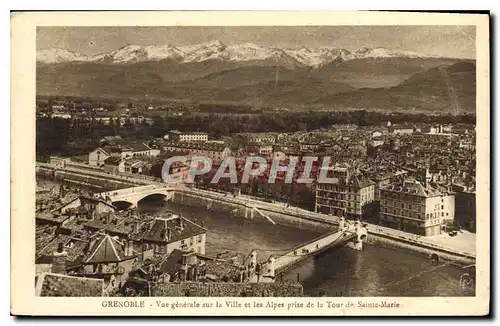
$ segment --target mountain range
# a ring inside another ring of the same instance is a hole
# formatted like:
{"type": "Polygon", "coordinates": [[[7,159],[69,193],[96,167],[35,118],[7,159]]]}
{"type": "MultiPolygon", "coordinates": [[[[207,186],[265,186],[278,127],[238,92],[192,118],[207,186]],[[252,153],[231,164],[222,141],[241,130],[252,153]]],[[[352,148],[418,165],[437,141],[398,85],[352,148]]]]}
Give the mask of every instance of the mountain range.
{"type": "Polygon", "coordinates": [[[37,61],[44,63],[72,62],[76,61],[85,62],[112,63],[127,63],[149,61],[157,61],[169,59],[184,63],[201,62],[213,59],[219,59],[234,62],[240,62],[260,60],[273,60],[305,67],[319,67],[339,59],[343,61],[367,58],[388,58],[395,57],[418,58],[435,58],[439,56],[406,51],[393,51],[380,47],[371,49],[363,48],[353,52],[343,49],[339,49],[332,47],[308,48],[281,48],[261,46],[251,43],[227,45],[219,41],[213,41],[205,43],[182,46],[166,45],[152,46],[128,45],[113,51],[89,56],[57,48],[40,50],[37,54],[37,61]]]}
{"type": "Polygon", "coordinates": [[[146,46],[130,45],[106,53],[88,56],[61,49],[50,49],[37,51],[37,95],[64,95],[94,97],[167,99],[218,102],[267,106],[354,108],[369,108],[386,110],[401,109],[415,109],[420,111],[471,112],[475,111],[475,59],[446,58],[406,51],[395,51],[383,48],[363,49],[352,51],[330,47],[297,49],[266,47],[248,43],[229,46],[217,41],[187,46],[146,46]]]}

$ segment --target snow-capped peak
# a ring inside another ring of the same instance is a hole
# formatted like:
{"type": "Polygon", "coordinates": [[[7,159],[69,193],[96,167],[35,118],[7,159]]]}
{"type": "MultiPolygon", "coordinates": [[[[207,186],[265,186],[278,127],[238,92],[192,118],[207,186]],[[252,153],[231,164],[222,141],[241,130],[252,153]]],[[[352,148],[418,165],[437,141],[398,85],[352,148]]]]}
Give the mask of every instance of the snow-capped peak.
{"type": "Polygon", "coordinates": [[[354,54],[354,58],[384,58],[397,57],[418,58],[416,57],[425,58],[434,57],[436,56],[409,51],[397,51],[389,50],[385,48],[381,47],[375,48],[364,48],[357,50],[354,54]]]}
{"type": "Polygon", "coordinates": [[[38,51],[36,57],[37,62],[50,63],[55,63],[71,61],[87,61],[88,59],[86,56],[76,53],[70,51],[65,49],[55,48],[51,49],[46,49],[38,51]]]}
{"type": "Polygon", "coordinates": [[[146,61],[156,61],[166,59],[173,59],[183,63],[196,62],[201,62],[212,59],[216,59],[237,62],[284,58],[290,62],[294,62],[302,65],[316,68],[335,61],[345,61],[354,59],[403,57],[412,58],[427,58],[435,56],[406,51],[393,51],[382,47],[372,48],[363,48],[352,52],[347,50],[330,47],[309,48],[305,47],[299,48],[278,48],[248,43],[226,45],[220,41],[216,40],[198,44],[180,46],[166,45],[151,45],[147,46],[133,45],[126,45],[116,50],[88,57],[84,55],[61,49],[54,49],[42,50],[37,53],[37,62],[53,63],[71,61],[88,61],[112,63],[128,63],[146,61]]]}

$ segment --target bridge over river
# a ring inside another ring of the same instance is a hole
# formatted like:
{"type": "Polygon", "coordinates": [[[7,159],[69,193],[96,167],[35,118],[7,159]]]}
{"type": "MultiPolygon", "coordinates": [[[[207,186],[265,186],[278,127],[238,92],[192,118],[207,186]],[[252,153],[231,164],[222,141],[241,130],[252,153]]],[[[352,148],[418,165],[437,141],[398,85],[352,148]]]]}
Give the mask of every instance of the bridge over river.
{"type": "Polygon", "coordinates": [[[367,230],[358,222],[350,223],[342,218],[338,229],[311,240],[294,248],[280,256],[272,256],[261,266],[260,273],[254,273],[250,278],[249,282],[274,282],[277,276],[287,271],[295,265],[311,257],[319,254],[333,247],[345,245],[357,250],[362,250],[362,242],[367,238],[367,230]]]}

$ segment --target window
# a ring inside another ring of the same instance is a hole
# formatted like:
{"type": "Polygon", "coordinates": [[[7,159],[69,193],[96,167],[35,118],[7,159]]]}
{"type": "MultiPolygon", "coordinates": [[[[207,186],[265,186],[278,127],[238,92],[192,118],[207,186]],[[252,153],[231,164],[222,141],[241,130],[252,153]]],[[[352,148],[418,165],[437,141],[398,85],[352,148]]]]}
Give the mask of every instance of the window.
{"type": "Polygon", "coordinates": [[[441,209],[443,210],[444,209],[444,205],[441,205],[441,209]]]}

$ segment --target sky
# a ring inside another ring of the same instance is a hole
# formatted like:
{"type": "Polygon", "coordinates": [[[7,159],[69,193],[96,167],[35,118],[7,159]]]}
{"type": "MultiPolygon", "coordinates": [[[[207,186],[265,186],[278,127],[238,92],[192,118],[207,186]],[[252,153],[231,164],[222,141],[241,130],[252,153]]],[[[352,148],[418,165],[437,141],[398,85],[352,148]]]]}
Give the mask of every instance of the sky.
{"type": "Polygon", "coordinates": [[[136,27],[37,27],[37,50],[52,48],[60,48],[88,55],[112,51],[129,44],[140,45],[156,45],[171,44],[175,46],[180,46],[218,40],[228,45],[249,42],[264,46],[271,46],[281,48],[320,47],[324,46],[347,49],[351,51],[366,47],[383,47],[393,50],[413,51],[423,53],[456,58],[475,58],[475,27],[471,26],[439,25],[441,26],[300,26],[202,27],[136,27]]]}

